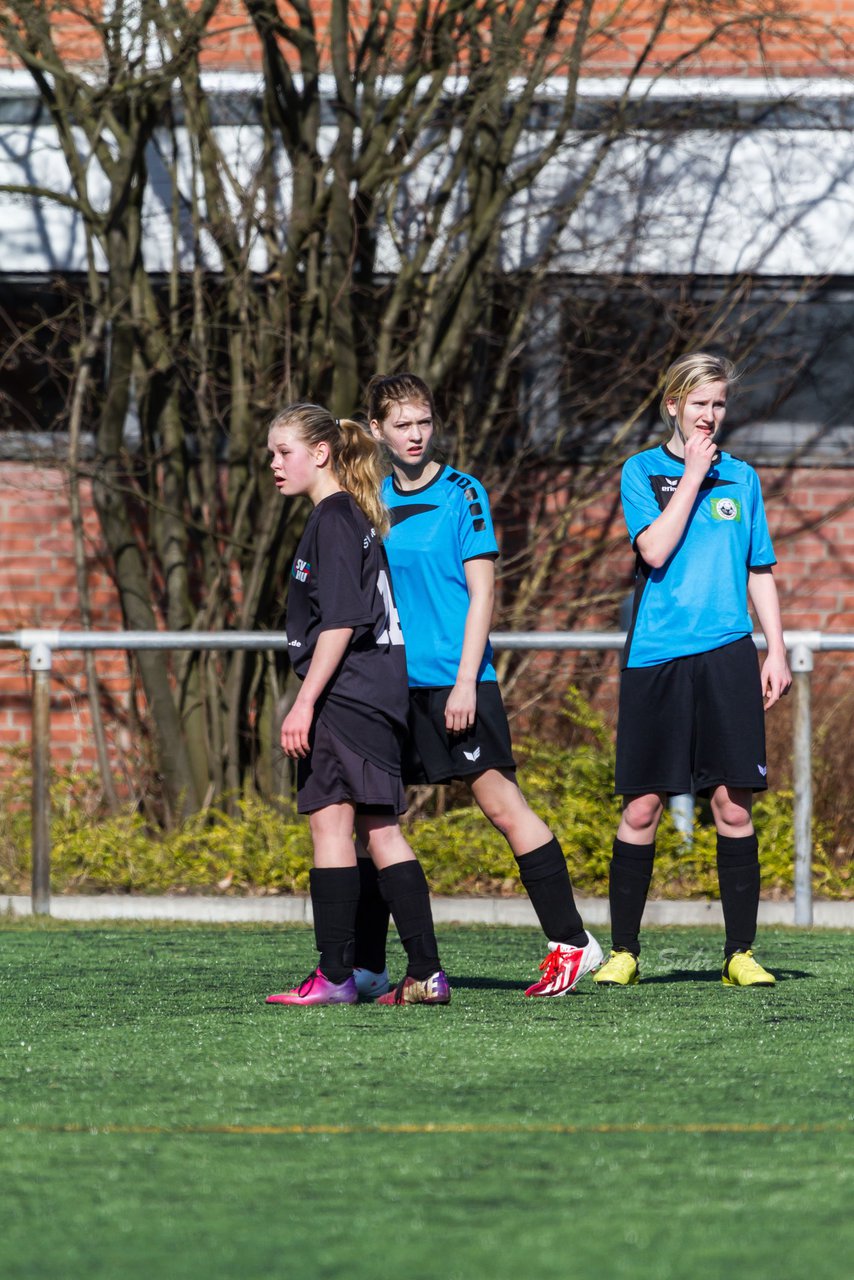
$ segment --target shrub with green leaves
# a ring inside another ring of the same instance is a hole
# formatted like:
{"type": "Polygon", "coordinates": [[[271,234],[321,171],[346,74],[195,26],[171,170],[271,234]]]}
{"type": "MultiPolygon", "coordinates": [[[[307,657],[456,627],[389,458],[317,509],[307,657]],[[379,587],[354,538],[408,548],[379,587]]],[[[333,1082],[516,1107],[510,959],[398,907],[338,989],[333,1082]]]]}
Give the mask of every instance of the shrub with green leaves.
{"type": "MultiPolygon", "coordinates": [[[[108,817],[102,811],[97,777],[69,770],[55,775],[52,788],[52,881],[55,892],[165,892],[183,890],[256,893],[306,893],[312,856],[308,822],[289,804],[272,805],[250,796],[238,801],[233,816],[219,808],[206,809],[170,831],[155,829],[136,808],[108,817]]],[[[566,712],[581,733],[581,744],[567,749],[528,739],[517,744],[520,779],[529,802],[562,843],[577,892],[605,897],[612,842],[620,817],[620,803],[613,793],[614,750],[610,732],[575,690],[568,691],[566,712]]],[[[414,819],[407,831],[435,894],[522,892],[514,859],[504,839],[466,799],[439,813],[414,819]]],[[[670,898],[717,897],[715,832],[706,804],[698,806],[690,848],[666,812],[658,831],[653,895],[670,898]]],[[[29,773],[20,756],[11,761],[0,790],[0,891],[21,892],[28,886],[30,863],[29,773]]],[[[793,887],[794,846],[791,791],[762,793],[755,802],[754,819],[760,842],[763,892],[788,895],[793,887]]],[[[818,823],[814,831],[813,879],[815,891],[828,898],[852,895],[850,866],[834,864],[830,836],[818,823]]]]}

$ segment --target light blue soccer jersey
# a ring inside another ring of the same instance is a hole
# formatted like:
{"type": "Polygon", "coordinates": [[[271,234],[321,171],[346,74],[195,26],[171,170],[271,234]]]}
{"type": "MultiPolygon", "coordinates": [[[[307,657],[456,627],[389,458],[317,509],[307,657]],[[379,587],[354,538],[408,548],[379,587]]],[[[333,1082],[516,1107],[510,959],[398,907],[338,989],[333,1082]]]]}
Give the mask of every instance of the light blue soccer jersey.
{"type": "MultiPolygon", "coordinates": [[[[662,569],[651,568],[638,556],[633,614],[623,658],[623,667],[643,667],[718,648],[751,633],[747,588],[749,570],[776,563],[766,519],[759,479],[752,466],[724,452],[702,484],[680,543],[662,569]]],[[[663,512],[684,472],[684,462],[663,445],[630,457],[623,467],[621,486],[622,505],[630,539],[635,550],[638,536],[663,512]]]]}
{"type": "MultiPolygon", "coordinates": [[[[384,481],[382,495],[390,511],[392,525],[386,547],[405,644],[410,687],[451,687],[456,681],[469,602],[464,562],[477,557],[498,555],[486,491],[475,478],[445,466],[433,480],[416,490],[399,491],[391,475],[384,481]]],[[[487,643],[477,680],[496,681],[491,648],[487,643]]]]}

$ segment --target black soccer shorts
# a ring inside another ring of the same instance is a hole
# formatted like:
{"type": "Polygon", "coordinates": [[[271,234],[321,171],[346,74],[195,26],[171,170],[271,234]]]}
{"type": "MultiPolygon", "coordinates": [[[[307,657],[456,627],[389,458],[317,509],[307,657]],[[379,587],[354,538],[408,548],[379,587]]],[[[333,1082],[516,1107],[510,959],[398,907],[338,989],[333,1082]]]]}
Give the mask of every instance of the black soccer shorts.
{"type": "Polygon", "coordinates": [[[488,769],[515,770],[508,722],[499,687],[495,681],[483,681],[477,684],[475,724],[466,733],[449,735],[444,722],[445,707],[452,687],[411,688],[407,736],[403,753],[403,781],[409,785],[446,783],[479,774],[488,769]]]}
{"type": "Polygon", "coordinates": [[[764,712],[757,652],[750,636],[719,648],[652,666],[623,669],[620,688],[615,783],[616,794],[626,796],[654,793],[709,795],[719,784],[757,792],[767,789],[764,712]]]}
{"type": "Polygon", "coordinates": [[[385,812],[398,815],[406,810],[404,789],[400,776],[367,759],[341,740],[322,717],[313,725],[310,756],[297,760],[297,811],[305,814],[340,803],[352,802],[357,812],[385,812]]]}

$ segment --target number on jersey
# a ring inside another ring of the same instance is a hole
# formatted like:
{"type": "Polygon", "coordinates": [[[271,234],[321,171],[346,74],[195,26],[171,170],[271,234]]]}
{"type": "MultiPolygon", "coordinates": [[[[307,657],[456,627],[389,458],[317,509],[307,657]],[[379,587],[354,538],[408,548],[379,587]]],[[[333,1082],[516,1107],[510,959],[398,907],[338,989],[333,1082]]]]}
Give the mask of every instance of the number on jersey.
{"type": "Polygon", "coordinates": [[[385,624],[377,638],[377,644],[403,645],[404,640],[398,612],[393,598],[390,581],[386,572],[383,568],[378,575],[377,586],[385,607],[385,624]]]}

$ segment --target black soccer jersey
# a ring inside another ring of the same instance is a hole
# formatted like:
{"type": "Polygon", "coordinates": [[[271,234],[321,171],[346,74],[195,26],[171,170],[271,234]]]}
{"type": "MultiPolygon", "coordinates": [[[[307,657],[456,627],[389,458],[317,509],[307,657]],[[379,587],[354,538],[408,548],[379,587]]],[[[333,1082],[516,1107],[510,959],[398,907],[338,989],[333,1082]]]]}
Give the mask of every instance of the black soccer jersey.
{"type": "Polygon", "coordinates": [[[349,493],[339,492],[326,497],[312,511],[301,537],[291,569],[286,620],[289,658],[298,677],[305,678],[321,631],[352,627],[354,633],[345,655],[318,703],[317,717],[350,747],[388,771],[399,773],[401,746],[406,727],[408,696],[405,650],[384,549],[364,513],[349,493]]]}

